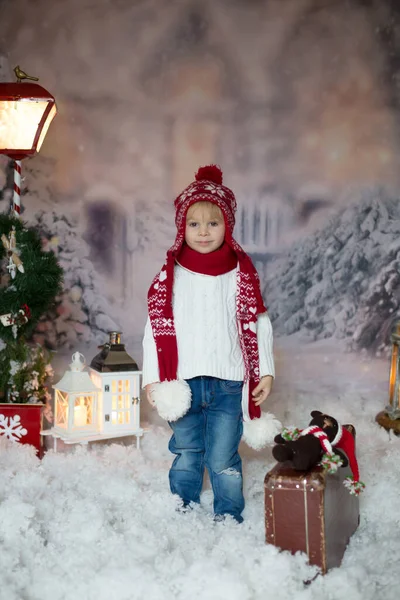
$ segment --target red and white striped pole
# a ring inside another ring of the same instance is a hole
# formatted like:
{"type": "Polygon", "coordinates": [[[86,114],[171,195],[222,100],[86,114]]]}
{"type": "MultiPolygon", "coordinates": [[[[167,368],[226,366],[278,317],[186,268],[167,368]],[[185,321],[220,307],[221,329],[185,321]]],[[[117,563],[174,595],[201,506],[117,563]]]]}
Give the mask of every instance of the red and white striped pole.
{"type": "Polygon", "coordinates": [[[14,160],[14,187],[13,204],[13,208],[12,210],[13,216],[19,217],[21,212],[21,198],[20,200],[21,192],[21,160],[14,160]]]}

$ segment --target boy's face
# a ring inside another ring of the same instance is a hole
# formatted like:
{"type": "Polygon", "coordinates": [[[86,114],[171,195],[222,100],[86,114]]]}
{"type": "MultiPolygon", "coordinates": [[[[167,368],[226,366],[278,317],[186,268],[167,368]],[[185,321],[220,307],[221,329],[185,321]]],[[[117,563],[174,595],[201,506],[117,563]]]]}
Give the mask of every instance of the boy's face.
{"type": "Polygon", "coordinates": [[[224,243],[225,229],[225,225],[222,213],[221,211],[215,211],[215,208],[211,206],[210,208],[202,206],[196,207],[196,203],[189,208],[186,219],[185,240],[188,246],[199,253],[206,254],[210,253],[218,249],[224,243]]]}

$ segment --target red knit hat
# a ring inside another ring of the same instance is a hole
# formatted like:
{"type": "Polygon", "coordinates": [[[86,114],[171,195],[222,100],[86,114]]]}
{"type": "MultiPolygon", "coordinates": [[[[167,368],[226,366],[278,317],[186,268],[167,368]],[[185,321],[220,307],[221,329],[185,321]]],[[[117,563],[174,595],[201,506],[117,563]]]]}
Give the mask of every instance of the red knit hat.
{"type": "Polygon", "coordinates": [[[217,205],[221,210],[224,216],[226,226],[232,236],[235,223],[235,215],[237,207],[236,200],[232,190],[222,184],[223,180],[223,176],[220,167],[213,165],[203,167],[199,168],[195,176],[195,181],[192,183],[175,199],[174,204],[176,213],[175,220],[176,225],[179,232],[185,225],[186,214],[189,207],[196,202],[207,201],[217,205]]]}
{"type": "Polygon", "coordinates": [[[250,276],[257,295],[257,313],[263,312],[265,309],[259,288],[258,275],[249,257],[232,237],[235,223],[235,216],[237,205],[235,196],[231,189],[223,185],[223,173],[218,165],[210,165],[199,168],[195,176],[195,181],[185,188],[177,197],[174,202],[175,210],[175,221],[177,229],[177,234],[174,244],[167,253],[167,268],[172,264],[182,248],[185,236],[186,217],[189,207],[198,202],[209,202],[219,207],[222,212],[225,223],[225,241],[236,254],[241,262],[245,264],[244,269],[250,276]]]}
{"type": "Polygon", "coordinates": [[[153,394],[159,414],[171,421],[181,417],[190,408],[190,392],[183,393],[184,387],[189,388],[188,384],[177,379],[178,355],[172,300],[175,263],[184,244],[187,211],[192,204],[203,201],[211,202],[220,208],[224,217],[225,225],[225,242],[236,255],[238,264],[237,279],[237,319],[239,330],[239,336],[245,368],[245,380],[243,390],[244,440],[253,447],[258,449],[271,442],[281,428],[281,424],[270,413],[261,413],[261,409],[253,402],[251,394],[260,380],[258,348],[256,326],[258,315],[266,311],[261,294],[258,274],[250,258],[232,236],[235,223],[236,201],[233,191],[223,185],[222,171],[217,165],[209,165],[198,170],[194,180],[175,200],[177,235],[173,246],[168,250],[165,264],[150,286],[148,297],[148,312],[157,349],[161,384],[157,385],[153,394]],[[254,420],[252,443],[245,432],[249,431],[248,423],[254,420]],[[178,399],[184,397],[181,409],[178,405],[178,399]],[[160,407],[165,405],[165,410],[160,407]]]}

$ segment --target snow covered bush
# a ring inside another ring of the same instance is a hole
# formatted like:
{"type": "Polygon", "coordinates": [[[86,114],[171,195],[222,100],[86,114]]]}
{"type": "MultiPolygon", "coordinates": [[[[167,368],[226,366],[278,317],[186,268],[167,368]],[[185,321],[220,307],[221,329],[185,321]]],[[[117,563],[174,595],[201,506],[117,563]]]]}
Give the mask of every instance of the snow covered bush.
{"type": "Polygon", "coordinates": [[[34,340],[52,349],[74,348],[78,345],[101,343],[108,338],[108,332],[112,330],[120,330],[118,325],[111,316],[115,311],[105,296],[94,266],[90,258],[90,247],[82,238],[82,234],[73,218],[58,214],[54,211],[41,211],[35,215],[35,223],[42,236],[44,247],[55,252],[64,271],[64,286],[62,291],[56,299],[55,306],[43,315],[34,334],[34,340]]]}
{"type": "Polygon", "coordinates": [[[288,254],[270,266],[270,274],[264,288],[264,292],[276,333],[289,335],[298,332],[306,333],[312,339],[332,337],[347,339],[350,350],[367,350],[380,354],[388,349],[391,329],[400,309],[400,198],[381,189],[367,192],[360,201],[342,210],[328,222],[326,227],[292,247],[288,254]]]}

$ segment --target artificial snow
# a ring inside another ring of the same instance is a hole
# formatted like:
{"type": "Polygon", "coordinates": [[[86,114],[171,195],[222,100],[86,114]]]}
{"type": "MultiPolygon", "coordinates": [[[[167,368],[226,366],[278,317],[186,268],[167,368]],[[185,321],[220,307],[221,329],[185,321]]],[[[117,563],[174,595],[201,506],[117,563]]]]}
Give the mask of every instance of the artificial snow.
{"type": "Polygon", "coordinates": [[[397,566],[400,549],[398,507],[400,468],[400,440],[388,434],[375,423],[374,416],[387,403],[388,361],[342,353],[336,339],[306,344],[293,336],[280,339],[276,345],[277,381],[267,406],[284,424],[302,427],[307,424],[312,409],[329,412],[343,423],[353,423],[357,430],[357,453],[361,476],[367,487],[360,499],[361,523],[351,540],[341,566],[315,578],[317,569],[308,565],[304,554],[293,555],[265,543],[263,482],[266,473],[274,464],[270,449],[257,452],[242,447],[246,505],[243,525],[234,522],[214,523],[212,519],[212,493],[207,480],[201,499],[201,506],[185,514],[176,511],[178,501],[169,493],[168,470],[173,457],[168,450],[169,428],[143,400],[142,409],[146,431],[139,451],[135,445],[108,444],[71,448],[64,452],[48,451],[42,461],[36,458],[32,448],[0,439],[0,599],[7,600],[133,600],[145,598],[149,600],[321,600],[391,600],[397,598],[397,566]]]}

